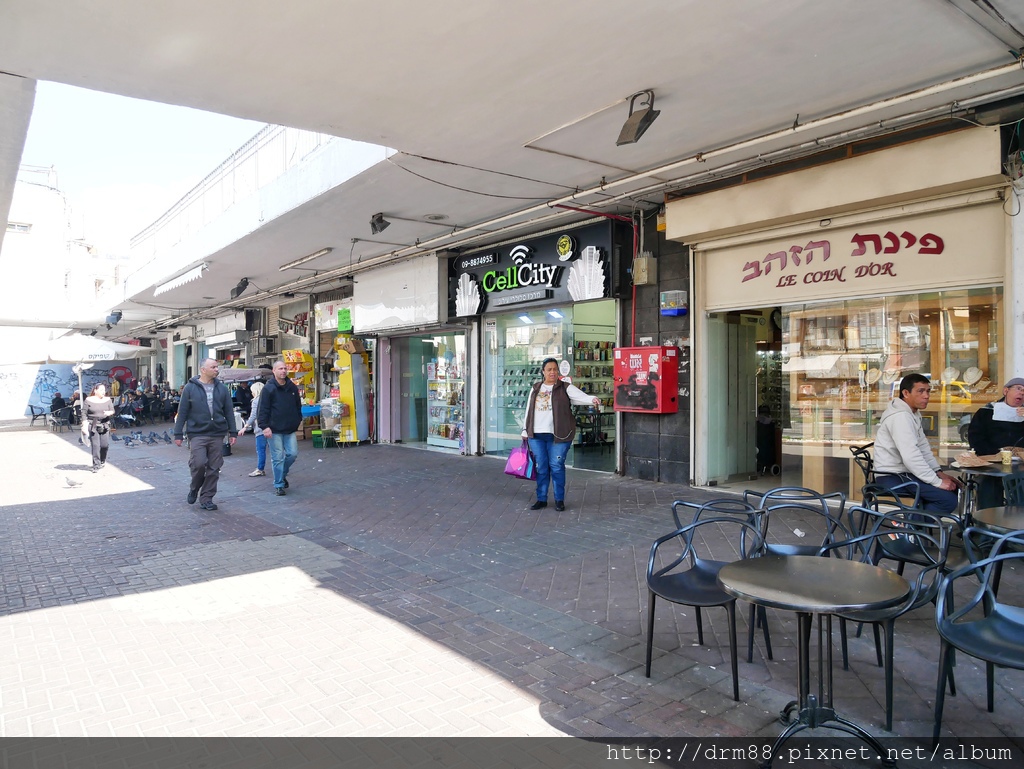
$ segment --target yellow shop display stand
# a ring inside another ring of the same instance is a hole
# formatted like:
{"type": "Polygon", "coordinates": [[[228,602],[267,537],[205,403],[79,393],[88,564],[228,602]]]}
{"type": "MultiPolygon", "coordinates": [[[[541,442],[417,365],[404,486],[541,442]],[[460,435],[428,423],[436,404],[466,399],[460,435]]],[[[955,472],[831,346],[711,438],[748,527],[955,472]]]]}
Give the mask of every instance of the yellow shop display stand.
{"type": "Polygon", "coordinates": [[[333,368],[338,374],[338,395],[335,406],[327,401],[321,403],[321,412],[323,420],[325,403],[330,408],[329,427],[322,422],[322,431],[330,429],[336,432],[338,442],[344,443],[365,441],[369,438],[368,403],[369,373],[365,354],[361,343],[347,335],[339,335],[335,341],[334,347],[337,358],[333,368]]]}

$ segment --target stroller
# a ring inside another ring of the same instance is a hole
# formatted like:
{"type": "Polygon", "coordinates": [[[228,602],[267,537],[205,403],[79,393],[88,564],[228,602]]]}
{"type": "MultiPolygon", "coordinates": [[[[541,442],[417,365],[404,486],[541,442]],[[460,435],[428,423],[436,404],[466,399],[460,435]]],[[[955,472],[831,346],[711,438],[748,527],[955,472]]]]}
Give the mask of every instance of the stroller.
{"type": "Polygon", "coordinates": [[[115,413],[111,420],[114,427],[119,428],[127,429],[135,427],[138,423],[137,419],[130,403],[126,403],[115,408],[115,413]]]}

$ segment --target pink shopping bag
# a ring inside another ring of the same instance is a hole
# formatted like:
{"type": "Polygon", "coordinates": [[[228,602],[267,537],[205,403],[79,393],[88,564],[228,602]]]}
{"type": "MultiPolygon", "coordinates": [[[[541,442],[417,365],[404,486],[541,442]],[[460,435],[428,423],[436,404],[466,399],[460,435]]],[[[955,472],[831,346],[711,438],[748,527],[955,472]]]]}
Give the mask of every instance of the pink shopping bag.
{"type": "Polygon", "coordinates": [[[523,479],[530,480],[536,480],[536,466],[532,455],[529,450],[527,442],[525,438],[521,446],[513,449],[507,461],[504,473],[523,479]]]}

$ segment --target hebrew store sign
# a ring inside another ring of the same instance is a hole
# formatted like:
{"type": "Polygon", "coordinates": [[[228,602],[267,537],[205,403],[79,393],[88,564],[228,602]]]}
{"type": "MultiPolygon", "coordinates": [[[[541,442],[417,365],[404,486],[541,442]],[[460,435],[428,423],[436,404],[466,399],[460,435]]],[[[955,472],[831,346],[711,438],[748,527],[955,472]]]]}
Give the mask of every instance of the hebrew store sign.
{"type": "Polygon", "coordinates": [[[907,292],[915,289],[1002,283],[1005,246],[1004,217],[998,205],[986,205],[864,224],[853,227],[817,230],[812,233],[721,250],[707,249],[706,289],[708,309],[790,303],[831,297],[907,292]]]}

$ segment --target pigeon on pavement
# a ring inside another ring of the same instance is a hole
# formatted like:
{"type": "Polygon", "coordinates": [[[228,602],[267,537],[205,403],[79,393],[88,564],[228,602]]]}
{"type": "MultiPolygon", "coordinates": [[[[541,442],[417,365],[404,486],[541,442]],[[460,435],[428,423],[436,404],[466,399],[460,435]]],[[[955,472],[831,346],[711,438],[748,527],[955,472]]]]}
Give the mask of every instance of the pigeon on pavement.
{"type": "Polygon", "coordinates": [[[68,487],[76,487],[84,485],[82,482],[76,481],[70,477],[66,477],[65,479],[67,483],[68,487]]]}

